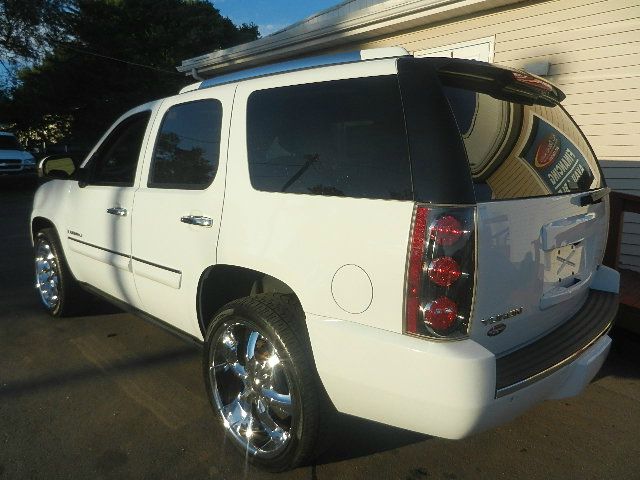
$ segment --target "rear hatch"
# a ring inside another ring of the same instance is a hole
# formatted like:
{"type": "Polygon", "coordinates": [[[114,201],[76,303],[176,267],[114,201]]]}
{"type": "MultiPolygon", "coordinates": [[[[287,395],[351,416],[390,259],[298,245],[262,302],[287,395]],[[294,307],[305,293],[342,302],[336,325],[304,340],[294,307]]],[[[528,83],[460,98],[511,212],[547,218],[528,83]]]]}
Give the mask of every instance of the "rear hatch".
{"type": "Polygon", "coordinates": [[[553,86],[536,77],[484,64],[454,61],[439,68],[439,75],[466,149],[477,205],[477,244],[475,296],[469,336],[496,354],[504,354],[547,333],[560,325],[580,309],[587,297],[590,284],[604,251],[608,222],[608,197],[600,169],[591,147],[572,119],[558,103],[565,96],[553,86]]]}

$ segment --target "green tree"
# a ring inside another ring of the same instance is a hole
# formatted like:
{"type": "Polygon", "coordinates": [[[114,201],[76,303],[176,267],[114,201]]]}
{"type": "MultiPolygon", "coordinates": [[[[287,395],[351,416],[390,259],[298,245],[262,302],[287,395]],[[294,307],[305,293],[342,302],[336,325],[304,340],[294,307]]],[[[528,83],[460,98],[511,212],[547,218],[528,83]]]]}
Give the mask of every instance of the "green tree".
{"type": "Polygon", "coordinates": [[[185,58],[257,39],[258,31],[255,25],[236,26],[209,3],[201,0],[76,0],[72,8],[67,8],[64,15],[66,39],[54,40],[52,48],[38,64],[19,72],[20,83],[11,93],[9,100],[0,103],[0,118],[15,123],[18,131],[40,124],[46,114],[52,119],[71,118],[71,142],[87,147],[94,143],[102,132],[121,114],[133,106],[161,97],[177,93],[178,89],[192,80],[177,72],[174,67],[185,58]]]}
{"type": "Polygon", "coordinates": [[[40,60],[49,49],[51,42],[64,37],[65,31],[64,17],[73,10],[73,4],[68,0],[0,0],[0,74],[5,81],[6,85],[0,85],[5,90],[15,84],[15,70],[18,65],[40,60]]]}

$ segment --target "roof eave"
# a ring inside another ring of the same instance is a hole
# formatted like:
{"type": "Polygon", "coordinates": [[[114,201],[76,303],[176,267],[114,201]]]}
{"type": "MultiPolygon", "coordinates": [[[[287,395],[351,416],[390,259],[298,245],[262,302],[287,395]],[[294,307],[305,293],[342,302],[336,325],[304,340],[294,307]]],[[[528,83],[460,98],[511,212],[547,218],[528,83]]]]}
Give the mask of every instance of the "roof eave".
{"type": "Polygon", "coordinates": [[[321,14],[311,17],[314,22],[301,21],[281,31],[266,37],[234,47],[184,60],[177,70],[188,75],[193,72],[205,78],[222,73],[269,63],[286,58],[293,58],[330,49],[336,49],[356,41],[365,41],[393,32],[406,30],[521,2],[522,0],[417,0],[402,2],[384,2],[342,16],[323,19],[321,14]]]}

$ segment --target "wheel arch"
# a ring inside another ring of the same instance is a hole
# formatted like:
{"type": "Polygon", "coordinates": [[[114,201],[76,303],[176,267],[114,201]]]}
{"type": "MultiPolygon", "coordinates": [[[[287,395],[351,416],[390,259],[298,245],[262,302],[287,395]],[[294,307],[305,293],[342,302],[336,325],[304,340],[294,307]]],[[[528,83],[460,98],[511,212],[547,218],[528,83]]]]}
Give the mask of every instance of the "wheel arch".
{"type": "Polygon", "coordinates": [[[40,231],[46,228],[52,228],[58,233],[55,225],[52,221],[45,217],[37,216],[32,219],[31,224],[31,239],[33,244],[36,234],[40,231]]]}
{"type": "Polygon", "coordinates": [[[293,289],[285,282],[264,272],[234,265],[221,264],[208,267],[201,275],[198,283],[197,296],[197,313],[200,330],[204,338],[208,324],[219,309],[227,303],[235,299],[253,295],[259,293],[265,293],[269,292],[291,294],[300,302],[299,298],[293,289]]]}

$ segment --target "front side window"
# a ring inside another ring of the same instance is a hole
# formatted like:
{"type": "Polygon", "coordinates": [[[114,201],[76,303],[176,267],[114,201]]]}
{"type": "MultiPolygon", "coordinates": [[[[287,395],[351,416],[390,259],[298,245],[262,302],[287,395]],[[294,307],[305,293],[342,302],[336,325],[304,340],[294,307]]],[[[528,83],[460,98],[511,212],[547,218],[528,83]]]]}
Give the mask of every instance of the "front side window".
{"type": "Polygon", "coordinates": [[[219,101],[207,99],[182,104],[171,107],[164,116],[155,146],[148,183],[148,187],[156,188],[206,189],[214,179],[218,167],[222,116],[222,106],[219,101]]]}
{"type": "Polygon", "coordinates": [[[412,198],[411,175],[403,113],[397,77],[392,75],[343,80],[291,86],[256,91],[250,95],[247,108],[247,142],[250,178],[254,188],[262,191],[365,198],[406,200],[412,198]]]}
{"type": "Polygon", "coordinates": [[[94,185],[133,186],[137,164],[141,149],[147,125],[150,118],[150,111],[144,111],[133,115],[122,121],[102,143],[89,162],[90,176],[89,183],[94,185]]]}

